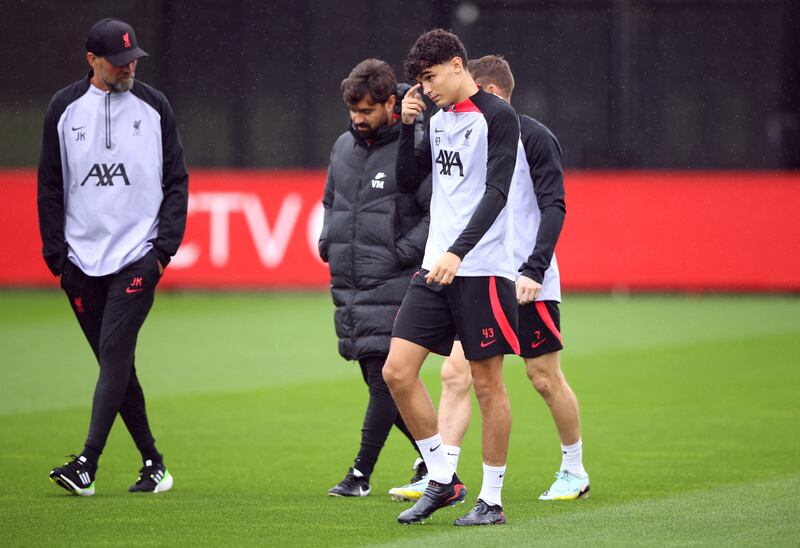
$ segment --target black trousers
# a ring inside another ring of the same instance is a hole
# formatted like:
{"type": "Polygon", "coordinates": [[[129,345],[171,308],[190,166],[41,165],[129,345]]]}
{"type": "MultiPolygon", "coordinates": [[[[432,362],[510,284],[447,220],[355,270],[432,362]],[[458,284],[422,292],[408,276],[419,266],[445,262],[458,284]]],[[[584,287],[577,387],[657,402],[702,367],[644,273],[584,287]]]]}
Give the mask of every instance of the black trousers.
{"type": "Polygon", "coordinates": [[[392,427],[395,426],[407,437],[415,451],[419,452],[412,435],[405,424],[399,412],[382,375],[382,369],[386,360],[386,355],[362,358],[359,362],[364,380],[369,390],[369,400],[364,419],[360,450],[354,464],[355,468],[369,478],[373,471],[378,458],[392,427]]]}
{"type": "Polygon", "coordinates": [[[159,269],[155,253],[151,251],[141,259],[130,264],[115,274],[99,277],[88,276],[68,260],[62,274],[61,283],[81,327],[99,363],[100,371],[93,398],[90,425],[84,449],[87,457],[97,459],[102,452],[117,414],[119,413],[143,458],[159,458],[147,418],[144,395],[135,371],[134,356],[138,334],[153,304],[155,288],[159,278],[159,269]]]}

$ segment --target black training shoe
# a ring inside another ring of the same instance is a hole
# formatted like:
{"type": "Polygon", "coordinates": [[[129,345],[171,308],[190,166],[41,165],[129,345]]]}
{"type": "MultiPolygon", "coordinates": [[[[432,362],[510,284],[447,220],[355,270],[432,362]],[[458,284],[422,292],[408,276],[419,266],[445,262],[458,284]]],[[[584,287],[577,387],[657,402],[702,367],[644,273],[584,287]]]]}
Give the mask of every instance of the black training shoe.
{"type": "Polygon", "coordinates": [[[135,484],[128,488],[128,492],[140,492],[159,493],[167,491],[171,489],[173,485],[173,478],[162,462],[155,463],[153,460],[145,460],[144,465],[139,472],[139,476],[135,484]]]}
{"type": "Polygon", "coordinates": [[[411,479],[409,483],[411,484],[415,483],[419,481],[428,475],[427,466],[422,458],[417,458],[413,466],[414,474],[411,479]]]}
{"type": "Polygon", "coordinates": [[[370,491],[370,486],[367,478],[362,475],[356,476],[354,468],[350,468],[344,479],[328,491],[329,496],[350,497],[361,497],[369,495],[370,491]]]}
{"type": "Polygon", "coordinates": [[[501,505],[490,505],[481,499],[478,499],[472,510],[467,514],[454,521],[454,525],[459,526],[494,525],[505,524],[506,520],[501,505]]]}
{"type": "Polygon", "coordinates": [[[416,502],[414,506],[401,513],[397,518],[399,523],[406,524],[421,523],[437,510],[448,506],[452,506],[458,503],[463,503],[466,495],[466,489],[458,477],[454,474],[451,482],[447,484],[443,484],[430,480],[421,498],[416,502]]]}
{"type": "Polygon", "coordinates": [[[87,496],[91,496],[95,494],[95,487],[94,482],[96,471],[96,466],[88,462],[84,456],[69,455],[72,460],[62,466],[52,469],[49,475],[51,481],[75,495],[87,496]]]}

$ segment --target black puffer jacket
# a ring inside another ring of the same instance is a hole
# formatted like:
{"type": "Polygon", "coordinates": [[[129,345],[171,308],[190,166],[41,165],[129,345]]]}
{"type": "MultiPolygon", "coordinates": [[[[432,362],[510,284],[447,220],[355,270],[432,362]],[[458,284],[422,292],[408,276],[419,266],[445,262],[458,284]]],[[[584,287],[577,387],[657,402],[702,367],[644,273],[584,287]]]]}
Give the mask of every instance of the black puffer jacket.
{"type": "Polygon", "coordinates": [[[323,200],[325,210],[324,223],[319,242],[320,257],[330,264],[332,297],[335,307],[334,321],[339,343],[339,353],[347,360],[357,360],[368,356],[387,355],[394,320],[412,276],[421,264],[428,232],[431,189],[430,179],[426,180],[416,194],[402,194],[396,186],[395,163],[400,126],[398,121],[393,126],[381,127],[368,142],[352,128],[338,138],[332,150],[323,200]]]}

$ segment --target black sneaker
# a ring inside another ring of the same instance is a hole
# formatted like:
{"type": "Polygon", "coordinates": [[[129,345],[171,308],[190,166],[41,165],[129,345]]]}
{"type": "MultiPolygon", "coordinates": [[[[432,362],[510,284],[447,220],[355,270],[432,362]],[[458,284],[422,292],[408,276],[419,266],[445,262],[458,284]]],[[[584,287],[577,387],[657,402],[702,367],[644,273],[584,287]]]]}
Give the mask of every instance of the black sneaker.
{"type": "Polygon", "coordinates": [[[421,498],[416,502],[414,506],[401,513],[397,518],[399,523],[406,524],[421,523],[437,510],[448,506],[452,506],[458,503],[463,503],[466,495],[466,489],[458,477],[454,474],[451,482],[447,484],[443,484],[430,480],[421,498]]]}
{"type": "Polygon", "coordinates": [[[506,520],[501,505],[490,505],[478,498],[476,504],[470,512],[454,521],[454,525],[459,526],[491,525],[500,524],[505,524],[506,520]]]}
{"type": "Polygon", "coordinates": [[[144,460],[144,466],[140,469],[138,479],[135,484],[128,488],[128,492],[143,492],[158,493],[167,491],[171,489],[173,485],[173,478],[162,462],[155,462],[151,460],[144,460]]]}
{"type": "Polygon", "coordinates": [[[367,478],[360,474],[356,476],[356,471],[351,467],[344,479],[328,491],[329,496],[350,497],[368,496],[370,492],[370,486],[367,478]]]}
{"type": "Polygon", "coordinates": [[[87,496],[91,496],[95,494],[95,487],[94,482],[96,471],[96,466],[88,462],[84,456],[69,455],[72,460],[62,466],[52,469],[49,475],[51,481],[75,495],[87,496]]]}
{"type": "Polygon", "coordinates": [[[417,482],[424,478],[428,473],[427,466],[422,458],[417,458],[412,468],[415,472],[411,479],[409,483],[412,484],[417,482]]]}

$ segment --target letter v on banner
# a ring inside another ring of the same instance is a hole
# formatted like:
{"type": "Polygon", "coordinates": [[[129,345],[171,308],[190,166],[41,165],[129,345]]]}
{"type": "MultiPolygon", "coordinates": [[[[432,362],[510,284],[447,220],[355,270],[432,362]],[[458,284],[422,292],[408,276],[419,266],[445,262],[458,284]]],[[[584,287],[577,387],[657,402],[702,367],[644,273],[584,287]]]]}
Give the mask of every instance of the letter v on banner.
{"type": "Polygon", "coordinates": [[[297,193],[289,193],[283,200],[272,230],[268,224],[259,196],[250,194],[243,196],[243,212],[250,230],[259,258],[264,266],[268,268],[274,268],[281,264],[302,208],[302,199],[297,193]]]}

